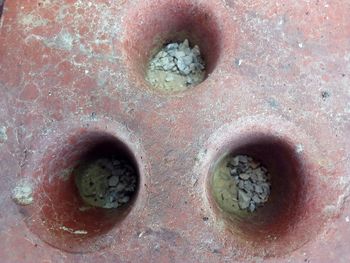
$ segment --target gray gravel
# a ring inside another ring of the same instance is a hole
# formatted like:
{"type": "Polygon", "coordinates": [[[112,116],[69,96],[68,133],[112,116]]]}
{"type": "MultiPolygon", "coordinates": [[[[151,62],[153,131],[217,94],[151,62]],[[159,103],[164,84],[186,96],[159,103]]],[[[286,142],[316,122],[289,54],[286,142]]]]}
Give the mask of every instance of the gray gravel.
{"type": "MultiPolygon", "coordinates": [[[[167,72],[170,74],[166,76],[165,81],[170,82],[174,80],[172,74],[174,73],[186,77],[186,85],[189,85],[197,83],[201,80],[200,76],[201,76],[205,68],[204,62],[201,57],[200,48],[196,45],[192,48],[191,48],[187,39],[185,39],[183,43],[171,43],[167,45],[158,53],[155,56],[150,63],[150,70],[153,71],[157,70],[167,72]]],[[[151,79],[151,82],[156,82],[156,79],[151,79]]]]}
{"type": "Polygon", "coordinates": [[[258,162],[257,162],[250,157],[245,155],[237,155],[230,160],[227,166],[230,168],[230,173],[233,178],[238,189],[237,194],[237,198],[239,206],[241,210],[245,210],[253,212],[260,206],[267,202],[270,194],[270,176],[267,169],[258,162]]]}
{"type": "Polygon", "coordinates": [[[126,161],[114,158],[110,159],[105,158],[101,158],[85,166],[79,170],[76,181],[78,187],[80,191],[81,196],[87,204],[98,207],[109,208],[117,208],[125,204],[129,201],[136,190],[137,179],[136,172],[126,161]]]}

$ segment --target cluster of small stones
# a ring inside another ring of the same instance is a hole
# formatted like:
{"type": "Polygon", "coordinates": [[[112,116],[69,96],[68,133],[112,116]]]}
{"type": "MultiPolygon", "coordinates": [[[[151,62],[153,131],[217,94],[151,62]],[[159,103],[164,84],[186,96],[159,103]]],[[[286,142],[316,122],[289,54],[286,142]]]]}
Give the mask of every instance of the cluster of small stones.
{"type": "Polygon", "coordinates": [[[83,200],[88,204],[92,206],[106,208],[117,208],[128,203],[136,190],[137,180],[136,171],[124,160],[101,158],[88,165],[81,170],[80,171],[76,182],[83,200]]]}
{"type": "Polygon", "coordinates": [[[244,155],[239,155],[230,159],[227,166],[230,168],[230,174],[233,178],[237,188],[238,189],[237,194],[238,205],[241,210],[245,210],[253,212],[260,206],[267,202],[270,194],[270,176],[267,169],[258,162],[254,161],[251,157],[244,155]]]}
{"type": "MultiPolygon", "coordinates": [[[[171,43],[167,45],[158,53],[155,56],[150,63],[150,71],[163,71],[168,73],[165,78],[165,81],[168,82],[174,81],[174,74],[183,76],[185,77],[186,85],[191,85],[196,84],[202,81],[203,77],[203,73],[205,66],[201,57],[200,48],[196,45],[192,48],[191,48],[187,39],[185,39],[183,43],[171,43]]],[[[153,77],[149,80],[153,85],[157,85],[157,79],[153,77]]]]}

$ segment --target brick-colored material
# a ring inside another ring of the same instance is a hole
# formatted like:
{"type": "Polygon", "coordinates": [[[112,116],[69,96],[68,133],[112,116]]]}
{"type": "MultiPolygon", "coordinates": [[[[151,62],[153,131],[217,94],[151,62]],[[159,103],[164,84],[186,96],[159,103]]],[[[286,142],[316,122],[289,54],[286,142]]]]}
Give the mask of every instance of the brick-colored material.
{"type": "Polygon", "coordinates": [[[5,0],[0,23],[0,262],[261,262],[350,262],[350,226],[350,2],[346,0],[332,1],[321,0],[303,1],[253,0],[60,0],[5,0]],[[102,210],[84,211],[74,183],[72,171],[83,155],[100,143],[116,145],[116,151],[127,154],[137,165],[140,178],[138,193],[132,205],[117,213],[102,210]],[[271,201],[254,216],[244,220],[229,216],[219,209],[211,194],[211,178],[215,165],[221,157],[230,152],[238,154],[250,154],[272,170],[271,201]],[[183,35],[200,47],[207,67],[207,78],[198,86],[177,94],[166,94],[152,88],[145,80],[147,61],[158,46],[183,35]],[[12,189],[26,181],[33,191],[33,202],[25,207],[13,201],[12,189]]]}

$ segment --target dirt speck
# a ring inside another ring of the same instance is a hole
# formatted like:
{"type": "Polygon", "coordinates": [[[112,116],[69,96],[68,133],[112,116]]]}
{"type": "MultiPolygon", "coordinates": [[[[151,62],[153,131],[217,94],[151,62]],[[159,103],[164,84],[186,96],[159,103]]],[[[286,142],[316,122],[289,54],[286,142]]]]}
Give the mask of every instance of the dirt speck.
{"type": "Polygon", "coordinates": [[[17,203],[19,205],[29,205],[33,203],[33,190],[32,185],[29,181],[25,180],[21,180],[13,190],[12,193],[12,198],[16,204],[17,203]]]}
{"type": "Polygon", "coordinates": [[[323,100],[325,101],[326,100],[330,97],[330,93],[327,91],[322,91],[321,94],[323,100]]]}

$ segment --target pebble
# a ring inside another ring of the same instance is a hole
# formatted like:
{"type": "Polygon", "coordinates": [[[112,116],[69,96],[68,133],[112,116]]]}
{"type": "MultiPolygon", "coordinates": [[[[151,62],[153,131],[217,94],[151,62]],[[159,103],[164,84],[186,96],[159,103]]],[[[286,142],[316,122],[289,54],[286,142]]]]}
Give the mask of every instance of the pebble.
{"type": "Polygon", "coordinates": [[[175,53],[175,57],[178,59],[180,59],[186,56],[186,53],[183,51],[176,51],[175,53]]]}
{"type": "Polygon", "coordinates": [[[245,181],[244,184],[244,188],[243,186],[244,190],[245,190],[249,192],[250,192],[254,191],[254,187],[252,183],[249,181],[245,181]]]}
{"type": "Polygon", "coordinates": [[[164,51],[160,51],[162,52],[159,52],[159,57],[163,58],[167,56],[168,54],[168,53],[164,51]]]}
{"type": "Polygon", "coordinates": [[[248,162],[248,157],[243,155],[240,155],[239,158],[239,162],[246,163],[248,162]]]}
{"type": "Polygon", "coordinates": [[[250,212],[254,212],[257,208],[267,202],[270,194],[270,181],[269,183],[270,176],[267,169],[258,162],[254,160],[250,157],[245,155],[238,155],[230,159],[227,166],[229,167],[231,176],[232,176],[238,190],[237,196],[238,204],[241,210],[246,210],[250,212]]]}
{"type": "Polygon", "coordinates": [[[193,54],[198,57],[200,55],[200,51],[198,46],[196,45],[195,45],[192,50],[193,54]]]}
{"type": "Polygon", "coordinates": [[[108,181],[108,185],[111,187],[117,186],[119,182],[119,178],[117,176],[113,176],[109,178],[108,181]]]}
{"type": "Polygon", "coordinates": [[[239,177],[244,180],[248,180],[250,178],[250,174],[246,173],[243,173],[239,174],[239,177]]]}
{"type": "Polygon", "coordinates": [[[172,62],[168,63],[168,64],[163,66],[163,69],[166,71],[172,70],[173,67],[175,67],[175,63],[173,62],[172,62]]]}
{"type": "Polygon", "coordinates": [[[233,170],[232,168],[230,172],[231,174],[232,175],[236,175],[237,173],[237,168],[233,168],[233,170]]]}
{"type": "Polygon", "coordinates": [[[116,190],[118,192],[120,192],[124,190],[125,186],[123,183],[121,183],[117,185],[116,190]]]}
{"type": "Polygon", "coordinates": [[[186,75],[190,74],[191,71],[189,67],[186,66],[184,70],[182,72],[186,75]]]}
{"type": "Polygon", "coordinates": [[[179,45],[177,44],[179,43],[170,43],[172,44],[168,44],[166,47],[166,51],[167,50],[177,49],[179,45]]]}
{"type": "Polygon", "coordinates": [[[250,164],[250,165],[252,169],[256,169],[260,164],[257,162],[252,161],[250,164]]]}
{"type": "Polygon", "coordinates": [[[247,193],[242,190],[239,190],[238,193],[238,199],[239,205],[241,209],[245,209],[249,207],[250,202],[251,198],[247,193]]]}
{"type": "Polygon", "coordinates": [[[186,79],[187,84],[192,84],[193,83],[193,79],[191,77],[187,77],[187,81],[186,79]]]}
{"type": "Polygon", "coordinates": [[[188,66],[190,66],[192,64],[193,60],[192,56],[184,56],[182,59],[182,60],[184,63],[185,64],[188,66]]]}
{"type": "Polygon", "coordinates": [[[263,191],[262,186],[258,185],[254,185],[254,189],[256,193],[263,193],[263,191]]]}
{"type": "Polygon", "coordinates": [[[252,173],[250,178],[251,178],[252,181],[255,182],[257,181],[257,175],[254,173],[252,173]]]}
{"type": "Polygon", "coordinates": [[[252,199],[254,202],[259,204],[259,202],[260,204],[262,200],[260,198],[257,194],[254,194],[252,198],[252,199]]]}
{"type": "Polygon", "coordinates": [[[178,68],[180,71],[180,72],[184,70],[186,68],[186,64],[182,61],[184,60],[179,59],[181,60],[177,60],[176,64],[178,68]]]}
{"type": "Polygon", "coordinates": [[[234,157],[230,162],[230,163],[233,167],[238,166],[239,162],[239,157],[234,157]]]}
{"type": "Polygon", "coordinates": [[[33,191],[31,183],[28,182],[24,180],[22,181],[20,181],[17,186],[13,189],[12,194],[12,198],[17,204],[22,205],[29,205],[33,203],[33,191]]]}
{"type": "Polygon", "coordinates": [[[249,210],[250,212],[254,212],[256,208],[255,204],[251,202],[249,206],[249,210]]]}
{"type": "Polygon", "coordinates": [[[118,201],[121,203],[127,203],[128,202],[130,198],[127,196],[125,196],[118,201]]]}

